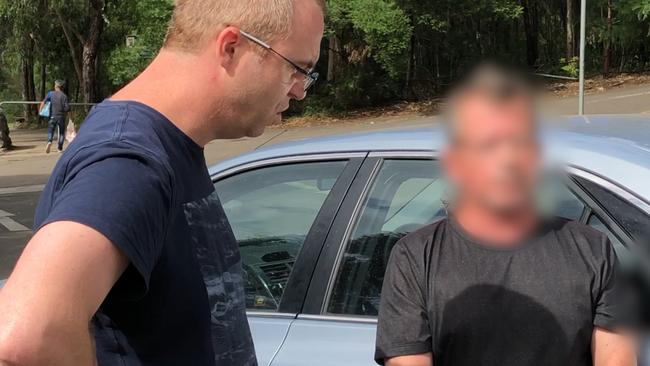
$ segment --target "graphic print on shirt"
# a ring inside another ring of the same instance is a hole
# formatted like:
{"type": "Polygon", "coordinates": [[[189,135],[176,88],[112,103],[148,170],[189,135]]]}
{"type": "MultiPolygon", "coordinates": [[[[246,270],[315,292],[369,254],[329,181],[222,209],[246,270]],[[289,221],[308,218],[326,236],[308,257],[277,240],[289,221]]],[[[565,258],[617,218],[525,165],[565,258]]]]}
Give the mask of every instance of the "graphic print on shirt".
{"type": "Polygon", "coordinates": [[[184,205],[184,210],[200,269],[204,279],[207,291],[211,314],[211,321],[212,341],[217,365],[233,365],[256,366],[257,363],[246,315],[245,298],[243,283],[241,258],[236,240],[216,192],[209,196],[184,205]]]}

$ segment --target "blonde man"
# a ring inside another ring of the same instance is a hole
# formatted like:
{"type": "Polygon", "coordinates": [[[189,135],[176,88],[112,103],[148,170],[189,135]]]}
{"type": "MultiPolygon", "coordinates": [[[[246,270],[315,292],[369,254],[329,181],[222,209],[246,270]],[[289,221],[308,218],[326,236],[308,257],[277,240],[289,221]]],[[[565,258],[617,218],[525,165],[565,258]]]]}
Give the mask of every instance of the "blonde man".
{"type": "Polygon", "coordinates": [[[202,148],[212,140],[261,135],[266,124],[279,120],[292,99],[301,100],[318,76],[312,70],[318,59],[324,24],[324,3],[319,0],[177,0],[165,45],[150,66],[130,84],[93,110],[80,132],[55,169],[37,208],[34,234],[0,295],[0,365],[217,365],[256,365],[254,350],[246,319],[240,256],[229,225],[206,170],[202,148]]]}

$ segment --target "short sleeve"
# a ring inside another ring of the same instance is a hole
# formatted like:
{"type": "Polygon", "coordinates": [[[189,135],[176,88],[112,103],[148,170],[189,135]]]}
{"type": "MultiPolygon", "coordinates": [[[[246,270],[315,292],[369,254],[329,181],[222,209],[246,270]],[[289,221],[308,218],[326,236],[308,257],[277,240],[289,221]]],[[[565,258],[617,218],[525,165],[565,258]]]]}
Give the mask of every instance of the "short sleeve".
{"type": "Polygon", "coordinates": [[[106,157],[94,162],[83,161],[83,167],[70,169],[51,195],[50,207],[43,219],[37,219],[39,228],[56,221],[73,221],[95,229],[111,241],[129,260],[131,264],[115,287],[127,292],[123,295],[130,297],[141,297],[146,292],[151,274],[161,252],[169,220],[172,196],[170,175],[151,159],[124,154],[106,157]]]}
{"type": "Polygon", "coordinates": [[[382,289],[377,331],[375,355],[375,361],[383,365],[386,358],[432,352],[432,340],[425,301],[425,294],[421,284],[425,283],[421,264],[417,263],[417,256],[412,255],[407,249],[404,238],[393,248],[387,267],[382,289]]]}
{"type": "Polygon", "coordinates": [[[613,246],[607,237],[603,237],[603,254],[599,269],[597,276],[596,286],[599,286],[596,290],[595,314],[593,324],[598,327],[612,331],[622,327],[626,328],[634,325],[637,314],[638,315],[634,293],[629,286],[629,283],[620,271],[620,266],[613,246]]]}
{"type": "Polygon", "coordinates": [[[44,102],[51,102],[51,96],[52,92],[50,92],[52,91],[48,92],[44,100],[44,102]]]}

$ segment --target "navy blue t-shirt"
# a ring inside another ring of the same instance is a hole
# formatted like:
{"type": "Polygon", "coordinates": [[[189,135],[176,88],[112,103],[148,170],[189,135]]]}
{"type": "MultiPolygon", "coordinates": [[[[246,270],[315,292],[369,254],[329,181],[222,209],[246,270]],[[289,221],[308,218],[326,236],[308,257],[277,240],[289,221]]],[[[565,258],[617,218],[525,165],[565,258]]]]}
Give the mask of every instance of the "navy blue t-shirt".
{"type": "Polygon", "coordinates": [[[102,233],[129,258],[130,265],[110,292],[92,321],[99,365],[257,365],[246,315],[240,254],[232,231],[208,174],[202,149],[160,113],[141,103],[106,101],[93,109],[76,138],[57,164],[39,202],[35,217],[35,229],[56,221],[72,221],[86,225],[102,233]]]}

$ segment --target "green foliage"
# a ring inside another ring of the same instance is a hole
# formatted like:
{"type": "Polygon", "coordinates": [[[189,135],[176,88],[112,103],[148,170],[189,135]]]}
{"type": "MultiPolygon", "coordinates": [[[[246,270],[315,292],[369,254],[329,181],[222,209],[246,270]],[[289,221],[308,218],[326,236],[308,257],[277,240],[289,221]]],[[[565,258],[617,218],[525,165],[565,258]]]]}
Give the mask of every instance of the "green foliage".
{"type": "Polygon", "coordinates": [[[637,14],[639,20],[643,21],[647,20],[650,15],[650,0],[642,0],[633,4],[632,8],[637,14]]]}
{"type": "Polygon", "coordinates": [[[143,0],[135,2],[123,1],[115,4],[109,13],[112,19],[107,28],[107,35],[114,44],[113,48],[108,57],[105,65],[109,81],[114,88],[124,85],[140,73],[150,62],[162,45],[166,32],[167,25],[172,13],[173,5],[172,0],[143,0]],[[129,46],[126,43],[126,37],[134,37],[134,44],[129,46]]]}
{"type": "Polygon", "coordinates": [[[578,77],[579,73],[579,59],[578,57],[574,57],[568,60],[565,58],[561,58],[560,60],[561,70],[565,72],[567,76],[574,77],[578,77]]]}
{"type": "Polygon", "coordinates": [[[354,29],[361,32],[363,39],[368,46],[371,54],[375,59],[386,71],[391,78],[396,78],[399,74],[404,72],[406,62],[405,58],[412,32],[410,21],[402,9],[400,9],[394,1],[384,0],[345,0],[349,5],[348,18],[354,29]]]}
{"type": "Polygon", "coordinates": [[[507,0],[492,0],[487,2],[486,9],[491,12],[498,17],[505,20],[511,20],[518,19],[522,16],[524,8],[516,2],[507,0]]]}
{"type": "MultiPolygon", "coordinates": [[[[318,71],[322,76],[309,98],[295,106],[297,112],[308,114],[334,113],[353,108],[377,105],[403,99],[416,99],[440,95],[475,62],[490,57],[504,58],[515,63],[527,64],[536,71],[578,76],[578,58],[566,60],[566,0],[327,0],[329,8],[318,71]]],[[[63,31],[62,21],[70,28],[74,40],[88,28],[89,0],[0,0],[0,99],[19,99],[22,91],[21,63],[30,53],[34,66],[35,95],[40,95],[41,65],[45,66],[45,83],[48,89],[56,78],[67,80],[72,101],[80,97],[76,71],[70,53],[81,54],[79,42],[71,50],[63,31]]],[[[141,72],[155,56],[163,42],[173,6],[173,0],[107,0],[98,67],[100,99],[114,92],[141,72]],[[126,36],[135,36],[135,43],[127,47],[126,36]]],[[[606,20],[608,0],[588,0],[587,72],[592,74],[602,69],[604,49],[608,46],[611,51],[610,65],[613,70],[638,71],[650,68],[650,0],[613,0],[611,23],[606,20]]]]}
{"type": "Polygon", "coordinates": [[[136,45],[131,47],[121,46],[113,50],[106,61],[106,68],[108,72],[108,77],[113,86],[121,86],[127,83],[138,75],[149,63],[151,56],[151,51],[148,47],[141,45],[136,45]]]}
{"type": "Polygon", "coordinates": [[[354,37],[354,42],[347,43],[348,60],[357,63],[363,62],[367,56],[372,56],[387,73],[390,77],[395,78],[404,71],[406,53],[412,33],[412,27],[409,19],[393,0],[330,0],[328,4],[329,8],[329,33],[340,34],[351,32],[354,37]]]}

